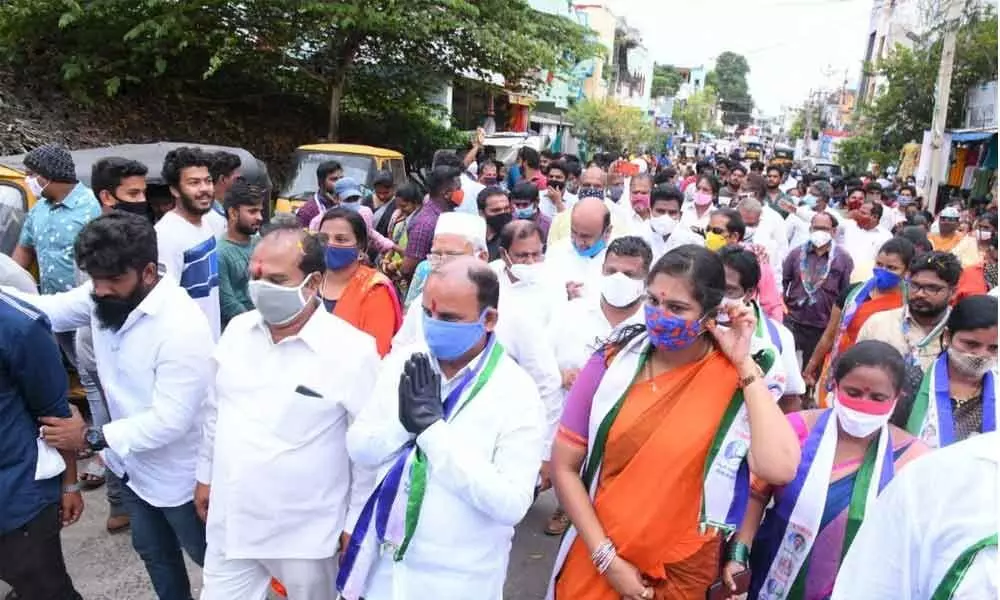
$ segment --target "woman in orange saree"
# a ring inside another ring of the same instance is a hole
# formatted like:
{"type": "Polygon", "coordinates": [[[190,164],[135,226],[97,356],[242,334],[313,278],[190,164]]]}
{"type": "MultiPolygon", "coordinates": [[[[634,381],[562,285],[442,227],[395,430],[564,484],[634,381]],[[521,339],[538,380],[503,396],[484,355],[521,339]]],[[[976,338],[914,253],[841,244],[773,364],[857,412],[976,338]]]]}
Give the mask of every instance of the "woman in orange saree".
{"type": "Polygon", "coordinates": [[[915,254],[915,247],[906,238],[896,237],[884,243],[877,254],[873,275],[868,281],[856,284],[848,288],[833,307],[829,322],[810,360],[803,370],[803,376],[808,386],[816,386],[817,405],[821,408],[828,408],[827,391],[830,367],[839,355],[855,344],[862,326],[872,314],[901,307],[903,302],[902,283],[908,273],[908,266],[915,254]]]}
{"type": "Polygon", "coordinates": [[[740,304],[719,308],[725,286],[724,268],[716,255],[700,247],[683,246],[666,254],[654,266],[647,281],[646,326],[627,329],[588,362],[571,390],[553,452],[552,467],[555,490],[572,523],[561,546],[547,598],[555,600],[678,600],[701,597],[719,575],[721,540],[717,530],[730,531],[739,524],[749,493],[748,469],[764,468],[768,481],[786,482],[793,477],[800,456],[796,436],[776,405],[784,384],[775,348],[760,348],[761,366],[750,357],[755,323],[752,310],[740,304]],[[730,319],[729,328],[716,328],[715,316],[721,309],[730,319]]]}
{"type": "Polygon", "coordinates": [[[326,309],[374,338],[378,352],[382,357],[389,352],[392,339],[402,324],[402,311],[393,285],[386,276],[361,262],[368,244],[366,223],[358,213],[346,208],[336,208],[329,211],[323,216],[318,230],[327,236],[326,268],[320,290],[320,295],[326,309]]]}

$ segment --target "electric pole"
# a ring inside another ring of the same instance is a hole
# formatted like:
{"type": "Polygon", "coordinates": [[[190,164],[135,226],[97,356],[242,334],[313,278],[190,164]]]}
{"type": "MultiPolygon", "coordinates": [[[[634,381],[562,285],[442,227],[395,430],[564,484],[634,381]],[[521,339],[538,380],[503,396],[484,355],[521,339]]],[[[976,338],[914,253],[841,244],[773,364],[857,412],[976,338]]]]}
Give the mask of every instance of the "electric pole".
{"type": "Polygon", "coordinates": [[[943,164],[947,159],[950,148],[943,147],[943,135],[947,119],[959,21],[965,0],[945,0],[946,20],[941,56],[935,94],[934,112],[931,126],[930,161],[930,169],[925,178],[922,187],[923,196],[930,212],[934,214],[937,201],[937,196],[943,164]]]}
{"type": "Polygon", "coordinates": [[[804,145],[803,156],[807,158],[810,154],[810,147],[812,128],[812,112],[813,90],[810,90],[809,97],[805,106],[805,127],[803,135],[803,141],[804,145]]]}

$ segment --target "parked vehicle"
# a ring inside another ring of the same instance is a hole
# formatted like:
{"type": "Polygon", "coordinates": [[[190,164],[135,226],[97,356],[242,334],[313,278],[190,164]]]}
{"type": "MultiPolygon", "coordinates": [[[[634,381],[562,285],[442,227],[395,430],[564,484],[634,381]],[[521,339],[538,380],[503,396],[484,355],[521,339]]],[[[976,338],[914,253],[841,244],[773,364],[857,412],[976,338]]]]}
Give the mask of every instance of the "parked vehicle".
{"type": "Polygon", "coordinates": [[[294,212],[317,191],[316,169],[321,163],[332,160],[339,162],[343,168],[344,176],[352,178],[367,189],[371,189],[374,176],[381,171],[391,171],[395,185],[399,185],[407,181],[407,177],[404,156],[397,151],[372,146],[351,144],[313,144],[298,147],[293,157],[293,168],[290,176],[279,194],[275,204],[275,212],[294,212]]]}
{"type": "Polygon", "coordinates": [[[769,166],[776,166],[784,170],[788,169],[792,166],[794,159],[794,149],[789,146],[781,144],[775,144],[772,154],[772,158],[769,162],[769,166]]]}

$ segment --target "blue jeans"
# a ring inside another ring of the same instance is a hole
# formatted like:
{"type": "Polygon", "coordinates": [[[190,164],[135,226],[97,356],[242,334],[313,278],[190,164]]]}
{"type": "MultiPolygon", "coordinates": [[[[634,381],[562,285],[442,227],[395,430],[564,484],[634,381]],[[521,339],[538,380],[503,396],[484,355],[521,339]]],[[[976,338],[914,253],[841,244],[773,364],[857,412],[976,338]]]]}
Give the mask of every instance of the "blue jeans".
{"type": "MultiPolygon", "coordinates": [[[[92,426],[99,427],[105,425],[111,421],[105,396],[96,370],[82,369],[78,371],[81,383],[85,391],[91,413],[92,426]]],[[[124,515],[126,511],[122,505],[121,495],[123,486],[120,479],[106,467],[103,474],[106,480],[106,492],[109,505],[110,516],[115,517],[124,515]]]]}
{"type": "Polygon", "coordinates": [[[122,485],[122,501],[130,517],[133,546],[143,561],[159,600],[192,600],[190,584],[181,549],[199,566],[203,565],[206,548],[205,525],[197,516],[193,501],[177,507],[154,507],[137,496],[127,485],[122,485]]]}

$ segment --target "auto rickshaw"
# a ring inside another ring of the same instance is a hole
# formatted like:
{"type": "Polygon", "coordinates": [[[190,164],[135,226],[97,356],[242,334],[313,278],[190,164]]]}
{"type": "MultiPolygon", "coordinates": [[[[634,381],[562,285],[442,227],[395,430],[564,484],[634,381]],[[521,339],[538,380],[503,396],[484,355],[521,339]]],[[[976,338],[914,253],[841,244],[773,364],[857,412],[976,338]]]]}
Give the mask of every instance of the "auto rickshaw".
{"type": "Polygon", "coordinates": [[[275,212],[294,212],[317,192],[316,170],[321,163],[333,160],[339,162],[343,168],[344,176],[352,178],[367,189],[371,190],[375,175],[381,171],[389,171],[392,175],[394,183],[399,186],[407,181],[407,176],[404,157],[401,153],[393,150],[365,145],[347,144],[314,144],[299,146],[293,156],[293,171],[279,194],[275,204],[275,212]]]}
{"type": "Polygon", "coordinates": [[[750,141],[745,144],[745,148],[743,152],[743,159],[749,161],[759,161],[763,156],[763,145],[758,141],[750,141]]]}
{"type": "Polygon", "coordinates": [[[769,166],[775,166],[782,169],[783,171],[787,171],[792,166],[794,158],[794,149],[788,146],[780,144],[776,144],[774,147],[771,160],[769,162],[769,166]]]}

